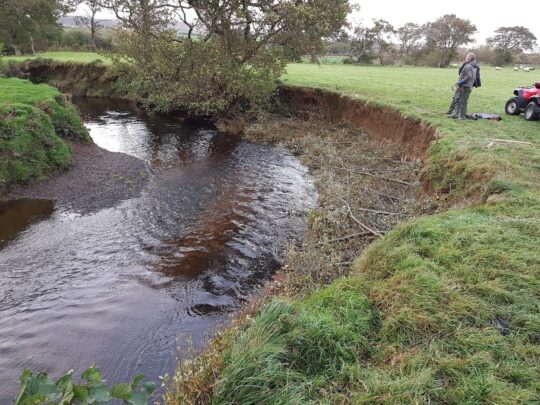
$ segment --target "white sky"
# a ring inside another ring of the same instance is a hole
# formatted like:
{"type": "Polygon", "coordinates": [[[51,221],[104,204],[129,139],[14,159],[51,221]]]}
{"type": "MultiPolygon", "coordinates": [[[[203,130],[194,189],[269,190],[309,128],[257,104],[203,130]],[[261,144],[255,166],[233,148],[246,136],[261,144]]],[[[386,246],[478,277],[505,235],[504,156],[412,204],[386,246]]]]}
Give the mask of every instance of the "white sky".
{"type": "Polygon", "coordinates": [[[483,43],[487,37],[491,36],[494,30],[501,26],[509,26],[522,25],[532,31],[540,44],[540,21],[538,17],[540,10],[540,0],[523,1],[485,0],[385,0],[351,0],[351,3],[360,5],[360,11],[351,16],[353,22],[362,22],[369,26],[372,18],[383,18],[398,27],[408,22],[413,22],[419,24],[434,20],[445,14],[456,14],[459,18],[469,19],[478,28],[476,39],[479,44],[483,43]]]}
{"type": "MultiPolygon", "coordinates": [[[[363,23],[369,25],[372,19],[383,18],[398,27],[408,22],[420,24],[435,20],[445,14],[455,14],[459,17],[471,20],[476,26],[479,31],[476,36],[477,44],[483,44],[486,38],[492,35],[494,30],[502,26],[510,26],[521,25],[526,27],[535,34],[540,46],[540,22],[539,18],[540,6],[540,0],[530,0],[525,2],[518,0],[510,1],[504,0],[390,0],[350,0],[352,4],[360,5],[360,11],[353,14],[350,18],[352,22],[363,23]]],[[[100,14],[100,18],[115,18],[111,11],[100,14]]],[[[80,7],[78,13],[82,13],[80,7]]]]}

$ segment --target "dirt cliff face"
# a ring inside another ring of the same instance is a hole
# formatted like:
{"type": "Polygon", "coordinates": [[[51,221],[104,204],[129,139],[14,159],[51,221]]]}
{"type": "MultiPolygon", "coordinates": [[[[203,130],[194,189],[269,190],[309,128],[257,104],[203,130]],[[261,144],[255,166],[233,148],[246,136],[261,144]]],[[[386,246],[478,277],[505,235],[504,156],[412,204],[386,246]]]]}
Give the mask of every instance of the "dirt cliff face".
{"type": "Polygon", "coordinates": [[[118,75],[110,66],[92,63],[88,64],[64,62],[59,62],[47,60],[35,60],[11,65],[6,72],[7,76],[24,78],[36,83],[46,83],[58,88],[62,92],[71,94],[75,96],[104,97],[119,97],[115,87],[118,75]]]}
{"type": "Polygon", "coordinates": [[[332,92],[319,89],[284,86],[280,86],[278,94],[280,102],[285,106],[301,116],[308,116],[312,114],[317,114],[333,123],[345,122],[355,127],[364,129],[370,136],[376,139],[389,140],[399,145],[402,150],[402,159],[417,159],[426,160],[427,152],[432,141],[438,138],[437,130],[423,122],[410,119],[405,117],[399,112],[388,108],[373,106],[358,100],[332,92]]]}

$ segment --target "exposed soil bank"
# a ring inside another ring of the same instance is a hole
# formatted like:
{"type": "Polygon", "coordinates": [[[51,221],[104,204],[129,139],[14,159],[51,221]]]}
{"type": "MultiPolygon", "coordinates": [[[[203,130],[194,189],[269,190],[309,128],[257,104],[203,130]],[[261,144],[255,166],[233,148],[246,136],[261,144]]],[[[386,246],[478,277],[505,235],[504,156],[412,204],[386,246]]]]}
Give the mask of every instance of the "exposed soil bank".
{"type": "Polygon", "coordinates": [[[122,153],[112,153],[93,144],[87,144],[65,141],[70,145],[72,152],[72,165],[69,170],[58,173],[49,179],[42,182],[23,186],[16,186],[2,196],[4,200],[26,199],[37,199],[54,200],[60,208],[79,213],[89,213],[113,206],[119,202],[137,195],[141,191],[149,176],[149,166],[144,161],[122,153]]]}
{"type": "MultiPolygon", "coordinates": [[[[388,140],[400,146],[401,158],[425,160],[430,143],[438,137],[437,130],[424,122],[405,117],[398,111],[374,105],[326,90],[281,85],[278,89],[278,100],[282,105],[300,116],[307,117],[315,114],[335,124],[345,122],[356,128],[361,128],[374,138],[388,140]]],[[[47,83],[75,96],[104,97],[123,97],[114,89],[119,74],[110,66],[95,64],[85,64],[35,60],[15,65],[6,74],[13,76],[25,77],[36,83],[47,83]]]]}
{"type": "Polygon", "coordinates": [[[314,113],[334,123],[347,123],[356,128],[362,128],[371,136],[377,139],[389,140],[400,146],[402,157],[408,159],[425,159],[431,142],[438,137],[436,129],[423,122],[410,119],[405,117],[398,111],[373,105],[333,92],[320,89],[285,86],[279,86],[279,99],[282,104],[302,116],[307,116],[314,113]]]}
{"type": "Polygon", "coordinates": [[[58,62],[51,60],[41,60],[37,59],[19,63],[11,63],[5,72],[7,76],[28,79],[34,83],[46,83],[55,87],[63,92],[76,96],[123,98],[115,89],[115,85],[118,78],[117,72],[110,66],[99,64],[90,64],[62,62],[58,62]]]}

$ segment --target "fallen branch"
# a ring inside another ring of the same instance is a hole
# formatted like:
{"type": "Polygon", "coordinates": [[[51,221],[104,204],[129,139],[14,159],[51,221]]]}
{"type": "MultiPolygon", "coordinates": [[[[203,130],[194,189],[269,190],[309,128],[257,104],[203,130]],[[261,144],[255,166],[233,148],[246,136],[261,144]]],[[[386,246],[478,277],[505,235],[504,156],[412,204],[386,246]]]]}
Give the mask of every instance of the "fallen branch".
{"type": "Polygon", "coordinates": [[[399,215],[399,213],[395,213],[391,212],[383,211],[376,210],[364,208],[357,208],[357,210],[362,211],[374,213],[384,215],[399,215]]]}
{"type": "Polygon", "coordinates": [[[363,228],[370,232],[372,234],[378,237],[382,238],[383,234],[380,232],[371,228],[365,224],[361,222],[358,218],[356,218],[352,212],[350,205],[343,199],[340,197],[342,201],[346,206],[348,210],[348,216],[355,222],[363,228]]]}
{"type": "Polygon", "coordinates": [[[364,236],[370,236],[373,234],[370,232],[359,232],[351,234],[350,234],[343,237],[332,239],[328,241],[324,242],[324,241],[319,242],[316,246],[320,246],[326,243],[330,244],[345,241],[354,238],[364,236]]]}
{"type": "Polygon", "coordinates": [[[397,201],[403,201],[400,198],[388,195],[379,191],[367,187],[361,186],[357,186],[360,188],[364,190],[372,192],[386,198],[391,199],[397,201]]]}
{"type": "Polygon", "coordinates": [[[412,183],[401,180],[388,177],[379,175],[372,173],[364,171],[360,171],[352,169],[342,166],[342,169],[356,174],[369,176],[381,179],[382,180],[393,182],[404,185],[408,186],[412,186],[412,183]]]}

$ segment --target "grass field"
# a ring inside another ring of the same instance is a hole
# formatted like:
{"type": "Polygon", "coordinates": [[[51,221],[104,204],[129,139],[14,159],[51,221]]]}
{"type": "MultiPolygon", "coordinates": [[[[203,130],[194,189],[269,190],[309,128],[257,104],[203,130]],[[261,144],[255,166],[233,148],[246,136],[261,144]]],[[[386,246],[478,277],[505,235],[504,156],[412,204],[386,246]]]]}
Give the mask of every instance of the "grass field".
{"type": "Polygon", "coordinates": [[[70,163],[71,152],[69,148],[60,137],[89,141],[89,136],[73,106],[67,104],[58,90],[47,85],[35,85],[25,80],[0,78],[0,157],[0,187],[42,179],[55,170],[67,168],[70,163]]]}
{"type": "MultiPolygon", "coordinates": [[[[421,404],[514,404],[539,403],[540,396],[540,122],[525,122],[522,117],[503,117],[503,122],[481,121],[454,121],[444,116],[452,95],[451,85],[456,81],[456,72],[450,69],[394,68],[292,64],[283,79],[288,84],[329,89],[372,103],[397,109],[407,116],[423,120],[437,127],[442,137],[430,149],[424,172],[435,193],[445,197],[448,210],[405,222],[369,248],[354,264],[352,275],[310,295],[275,299],[261,309],[249,327],[220,346],[226,349],[220,360],[209,361],[220,368],[212,395],[214,404],[238,403],[245,404],[334,403],[421,404]],[[525,141],[529,144],[494,142],[491,138],[525,141]]],[[[502,114],[505,102],[517,85],[528,85],[540,78],[534,73],[503,71],[485,68],[483,72],[483,86],[471,95],[470,111],[502,114]]],[[[305,271],[291,266],[289,272],[305,271]]],[[[205,375],[216,376],[215,368],[205,375]]]]}
{"type": "Polygon", "coordinates": [[[96,60],[100,60],[107,65],[111,61],[106,57],[97,53],[91,52],[44,52],[33,55],[15,56],[8,56],[3,58],[4,62],[13,61],[19,62],[31,59],[43,58],[46,59],[53,59],[59,61],[69,62],[88,63],[95,62],[96,60]]]}

